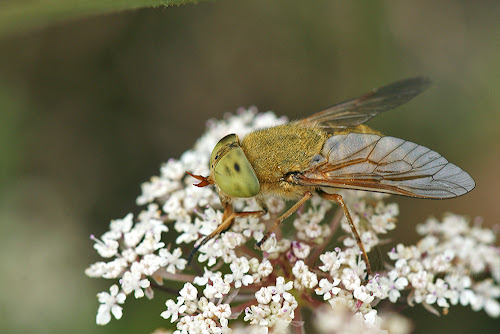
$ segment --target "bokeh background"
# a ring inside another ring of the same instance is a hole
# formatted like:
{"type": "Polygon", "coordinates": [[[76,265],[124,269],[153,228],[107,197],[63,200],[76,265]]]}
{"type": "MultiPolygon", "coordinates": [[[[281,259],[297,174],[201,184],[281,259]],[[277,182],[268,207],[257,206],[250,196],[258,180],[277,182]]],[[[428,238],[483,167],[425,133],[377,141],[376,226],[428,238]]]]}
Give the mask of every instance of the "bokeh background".
{"type": "MultiPolygon", "coordinates": [[[[476,190],[466,196],[444,202],[396,198],[402,208],[398,230],[390,235],[396,241],[416,242],[415,225],[430,215],[441,216],[446,210],[484,219],[483,225],[492,227],[500,221],[498,204],[500,123],[500,30],[498,1],[423,0],[416,2],[390,1],[316,1],[266,0],[240,1],[223,0],[179,7],[147,9],[75,20],[4,38],[0,42],[0,266],[0,333],[148,333],[166,324],[159,316],[166,299],[159,295],[153,301],[128,299],[124,307],[124,318],[103,327],[95,326],[96,293],[108,289],[111,282],[87,278],[82,271],[98,259],[88,235],[106,232],[109,220],[140,211],[135,204],[141,182],[158,173],[160,164],[190,148],[203,131],[207,118],[219,118],[238,107],[252,105],[295,119],[378,86],[410,76],[427,75],[435,81],[433,87],[405,106],[378,117],[370,123],[380,131],[431,147],[469,172],[477,182],[476,190]]],[[[449,315],[437,318],[419,306],[403,311],[416,320],[417,333],[492,333],[500,321],[454,306],[449,315]]]]}

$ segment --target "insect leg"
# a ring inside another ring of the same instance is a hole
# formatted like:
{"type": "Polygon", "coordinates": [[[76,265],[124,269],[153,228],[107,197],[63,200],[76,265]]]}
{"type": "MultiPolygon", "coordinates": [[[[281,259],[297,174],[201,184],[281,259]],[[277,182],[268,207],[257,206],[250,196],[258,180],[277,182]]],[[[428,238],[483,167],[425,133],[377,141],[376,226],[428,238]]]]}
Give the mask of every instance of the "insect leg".
{"type": "Polygon", "coordinates": [[[265,214],[267,212],[263,211],[237,212],[233,212],[233,206],[229,203],[224,203],[224,213],[222,219],[222,223],[209,235],[205,237],[196,245],[194,247],[187,259],[189,265],[191,263],[192,259],[199,249],[202,246],[211,239],[217,235],[229,229],[231,225],[236,217],[245,217],[254,216],[259,217],[265,214]]]}
{"type": "Polygon", "coordinates": [[[369,260],[360,237],[354,225],[353,221],[345,203],[341,195],[337,194],[330,194],[323,192],[318,191],[318,194],[322,197],[328,200],[337,202],[342,208],[347,219],[351,229],[353,233],[359,248],[361,249],[363,259],[366,265],[368,278],[371,274],[371,268],[369,260]]]}
{"type": "Polygon", "coordinates": [[[293,213],[299,209],[299,207],[312,197],[312,193],[309,191],[307,191],[302,198],[289,209],[284,214],[277,218],[276,222],[274,224],[268,231],[264,236],[256,245],[257,248],[260,248],[262,244],[266,241],[272,232],[281,222],[287,218],[293,213]]]}

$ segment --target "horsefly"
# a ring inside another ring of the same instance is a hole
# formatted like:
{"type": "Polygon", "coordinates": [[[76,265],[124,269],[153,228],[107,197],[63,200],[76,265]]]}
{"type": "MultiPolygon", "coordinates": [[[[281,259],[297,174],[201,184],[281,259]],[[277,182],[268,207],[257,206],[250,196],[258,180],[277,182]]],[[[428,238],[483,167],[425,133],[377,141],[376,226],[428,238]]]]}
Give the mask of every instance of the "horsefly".
{"type": "Polygon", "coordinates": [[[276,227],[316,193],[328,200],[337,202],[342,208],[359,247],[369,275],[371,270],[367,255],[347,207],[341,195],[334,193],[339,189],[352,189],[393,194],[420,198],[443,199],[460,196],[475,188],[475,183],[468,173],[448,161],[435,151],[412,142],[389,136],[385,136],[363,124],[374,116],[405,103],[430,86],[430,80],[422,76],[396,82],[372,91],[360,97],[342,102],[301,120],[253,132],[241,139],[235,134],[230,134],[221,139],[212,151],[210,162],[210,175],[206,177],[189,174],[202,182],[195,185],[202,187],[215,184],[224,210],[222,222],[213,232],[198,243],[191,254],[189,260],[204,243],[230,227],[236,217],[262,217],[267,211],[264,200],[269,195],[297,201],[293,206],[275,220],[274,224],[257,244],[259,248],[276,227]],[[263,209],[259,211],[243,212],[234,212],[232,202],[234,198],[245,198],[254,197],[263,209]]]}

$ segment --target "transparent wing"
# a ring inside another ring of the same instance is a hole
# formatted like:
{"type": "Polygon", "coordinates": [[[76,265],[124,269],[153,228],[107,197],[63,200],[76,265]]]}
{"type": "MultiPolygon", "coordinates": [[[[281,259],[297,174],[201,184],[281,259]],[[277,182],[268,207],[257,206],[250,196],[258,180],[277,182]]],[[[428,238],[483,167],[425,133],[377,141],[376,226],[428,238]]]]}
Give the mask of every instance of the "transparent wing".
{"type": "Polygon", "coordinates": [[[318,124],[326,129],[335,130],[339,130],[360,125],[380,113],[394,108],[405,103],[426,89],[430,84],[430,79],[423,77],[416,77],[395,82],[386,86],[371,91],[363,96],[339,103],[298,122],[303,125],[318,124]]]}
{"type": "Polygon", "coordinates": [[[443,199],[460,196],[470,191],[475,187],[475,183],[468,173],[448,161],[436,152],[415,143],[392,137],[382,137],[375,134],[369,134],[349,133],[349,134],[331,136],[325,143],[322,154],[314,157],[308,169],[304,172],[291,175],[289,181],[300,185],[354,189],[388,193],[414,197],[443,199]]]}

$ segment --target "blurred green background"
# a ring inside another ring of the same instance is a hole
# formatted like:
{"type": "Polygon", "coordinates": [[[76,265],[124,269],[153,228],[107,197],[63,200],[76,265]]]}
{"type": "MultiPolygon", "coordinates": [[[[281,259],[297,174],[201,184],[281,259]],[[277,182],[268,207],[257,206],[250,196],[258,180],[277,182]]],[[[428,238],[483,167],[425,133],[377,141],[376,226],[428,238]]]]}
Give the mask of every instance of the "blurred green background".
{"type": "MultiPolygon", "coordinates": [[[[500,30],[498,1],[421,0],[417,2],[391,1],[283,1],[269,0],[235,1],[224,0],[172,8],[146,9],[75,20],[0,39],[0,261],[3,270],[0,279],[0,333],[148,333],[166,324],[158,315],[164,308],[165,297],[160,294],[153,301],[128,299],[124,307],[124,318],[101,328],[94,323],[98,304],[95,293],[108,289],[111,282],[87,278],[82,271],[98,259],[88,235],[106,232],[109,220],[140,210],[134,204],[141,182],[158,173],[160,164],[190,148],[203,131],[206,120],[252,105],[297,119],[378,86],[410,76],[427,75],[435,81],[431,89],[407,105],[387,113],[369,123],[381,131],[431,147],[467,171],[476,179],[476,189],[466,196],[446,202],[396,198],[401,208],[399,228],[390,237],[406,243],[418,240],[413,227],[430,215],[440,216],[447,211],[483,218],[486,226],[498,225],[500,214],[498,207],[500,122],[500,30]]],[[[417,333],[492,333],[500,321],[469,310],[453,307],[448,316],[436,317],[419,306],[403,311],[416,320],[417,333]]]]}

